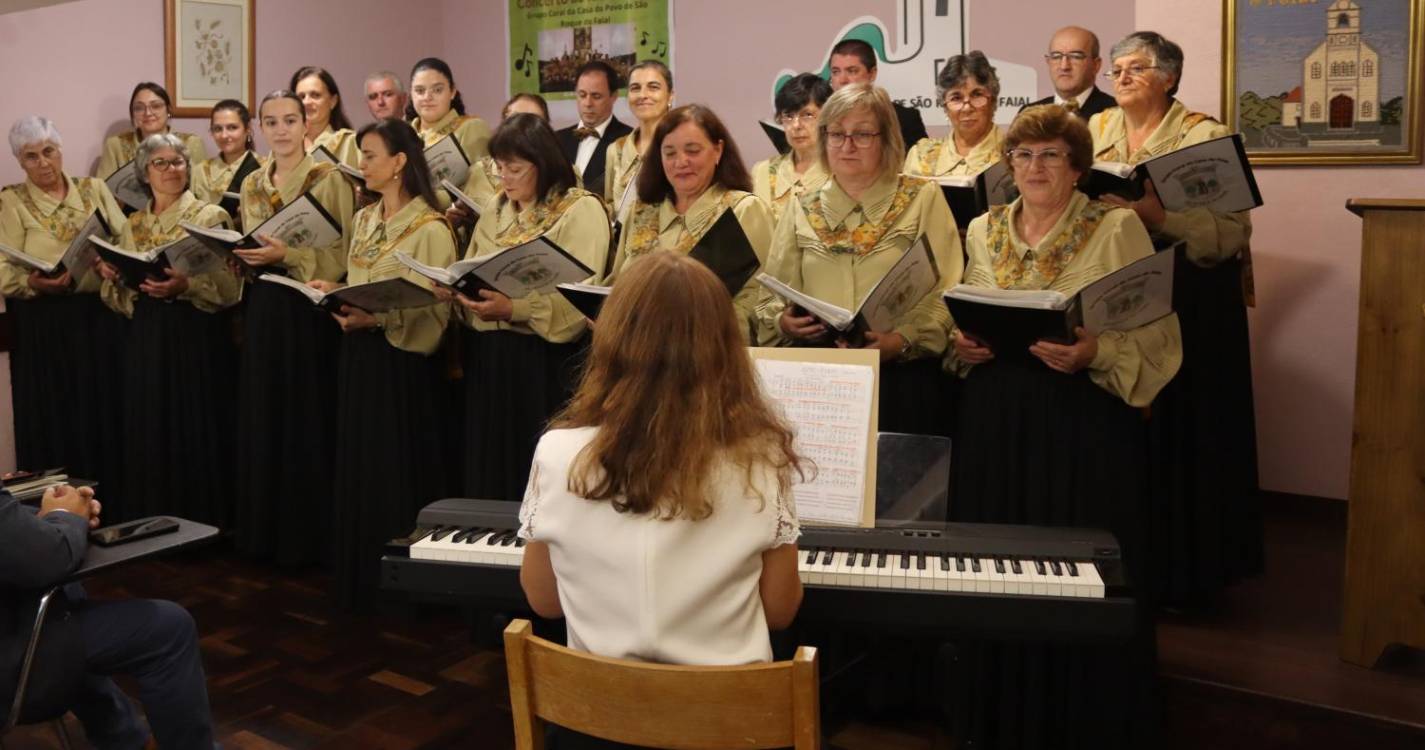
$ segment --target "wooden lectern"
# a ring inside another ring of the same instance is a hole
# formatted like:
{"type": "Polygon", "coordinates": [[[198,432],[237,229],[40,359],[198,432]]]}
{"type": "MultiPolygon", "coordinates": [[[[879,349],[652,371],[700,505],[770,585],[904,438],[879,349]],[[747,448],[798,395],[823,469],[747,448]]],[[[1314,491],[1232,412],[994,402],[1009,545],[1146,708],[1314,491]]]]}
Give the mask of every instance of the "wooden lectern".
{"type": "Polygon", "coordinates": [[[1351,199],[1346,207],[1363,218],[1362,262],[1343,621],[1340,648],[1342,660],[1371,668],[1392,643],[1425,649],[1425,200],[1351,199]]]}

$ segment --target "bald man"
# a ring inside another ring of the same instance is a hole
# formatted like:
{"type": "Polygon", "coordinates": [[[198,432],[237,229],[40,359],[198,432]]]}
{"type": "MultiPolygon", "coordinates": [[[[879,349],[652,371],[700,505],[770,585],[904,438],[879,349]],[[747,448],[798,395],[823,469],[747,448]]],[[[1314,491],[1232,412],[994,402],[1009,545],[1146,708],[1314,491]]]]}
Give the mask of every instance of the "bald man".
{"type": "Polygon", "coordinates": [[[1085,121],[1094,114],[1117,105],[1114,97],[1099,90],[1094,84],[1102,67],[1099,39],[1092,31],[1078,27],[1071,26],[1060,29],[1053,35],[1045,58],[1055,91],[1055,95],[1030,103],[1026,107],[1054,103],[1068,108],[1085,121]]]}

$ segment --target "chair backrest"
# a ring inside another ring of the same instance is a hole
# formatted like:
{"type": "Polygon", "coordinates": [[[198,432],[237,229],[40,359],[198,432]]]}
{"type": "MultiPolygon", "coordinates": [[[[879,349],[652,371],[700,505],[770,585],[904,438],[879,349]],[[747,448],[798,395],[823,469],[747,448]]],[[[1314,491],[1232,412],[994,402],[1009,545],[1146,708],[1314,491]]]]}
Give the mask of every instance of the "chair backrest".
{"type": "Polygon", "coordinates": [[[816,649],[800,646],[791,661],[727,667],[661,665],[609,658],[569,649],[532,635],[529,620],[514,620],[504,633],[517,750],[541,750],[544,746],[544,721],[615,742],[684,750],[794,747],[798,750],[817,750],[820,746],[819,704],[816,649]]]}

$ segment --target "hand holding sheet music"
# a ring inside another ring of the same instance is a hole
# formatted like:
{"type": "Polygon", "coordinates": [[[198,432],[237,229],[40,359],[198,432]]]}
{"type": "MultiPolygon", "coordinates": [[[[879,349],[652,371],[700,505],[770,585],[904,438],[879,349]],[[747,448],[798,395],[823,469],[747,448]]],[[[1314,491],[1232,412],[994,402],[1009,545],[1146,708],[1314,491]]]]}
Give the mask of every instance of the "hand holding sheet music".
{"type": "Polygon", "coordinates": [[[337,287],[325,292],[284,276],[273,274],[261,274],[257,280],[278,284],[303,295],[314,305],[328,312],[340,314],[343,305],[359,309],[371,313],[380,313],[400,309],[423,307],[436,303],[437,299],[429,290],[407,279],[398,277],[372,282],[337,287]]]}
{"type": "Polygon", "coordinates": [[[532,294],[554,294],[557,284],[587,281],[595,272],[544,235],[540,237],[481,258],[463,260],[444,268],[421,263],[407,254],[398,252],[396,258],[415,272],[441,285],[455,290],[474,300],[480,300],[479,289],[490,289],[513,299],[520,299],[532,294]]]}

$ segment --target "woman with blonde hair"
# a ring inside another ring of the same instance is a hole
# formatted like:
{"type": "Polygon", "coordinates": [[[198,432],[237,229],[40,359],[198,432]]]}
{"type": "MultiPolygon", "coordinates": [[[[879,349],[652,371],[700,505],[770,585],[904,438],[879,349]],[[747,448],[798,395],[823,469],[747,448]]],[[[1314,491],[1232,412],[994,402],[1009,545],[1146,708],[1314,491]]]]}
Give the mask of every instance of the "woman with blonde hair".
{"type": "Polygon", "coordinates": [[[769,632],[791,623],[802,598],[795,553],[799,529],[791,494],[791,481],[805,466],[792,447],[792,433],[761,393],[728,292],[719,279],[700,262],[678,253],[658,250],[627,270],[602,308],[586,368],[576,395],[538,443],[521,511],[519,537],[527,541],[521,580],[532,608],[543,617],[566,617],[569,646],[606,656],[679,664],[744,664],[771,660],[769,632]]]}

